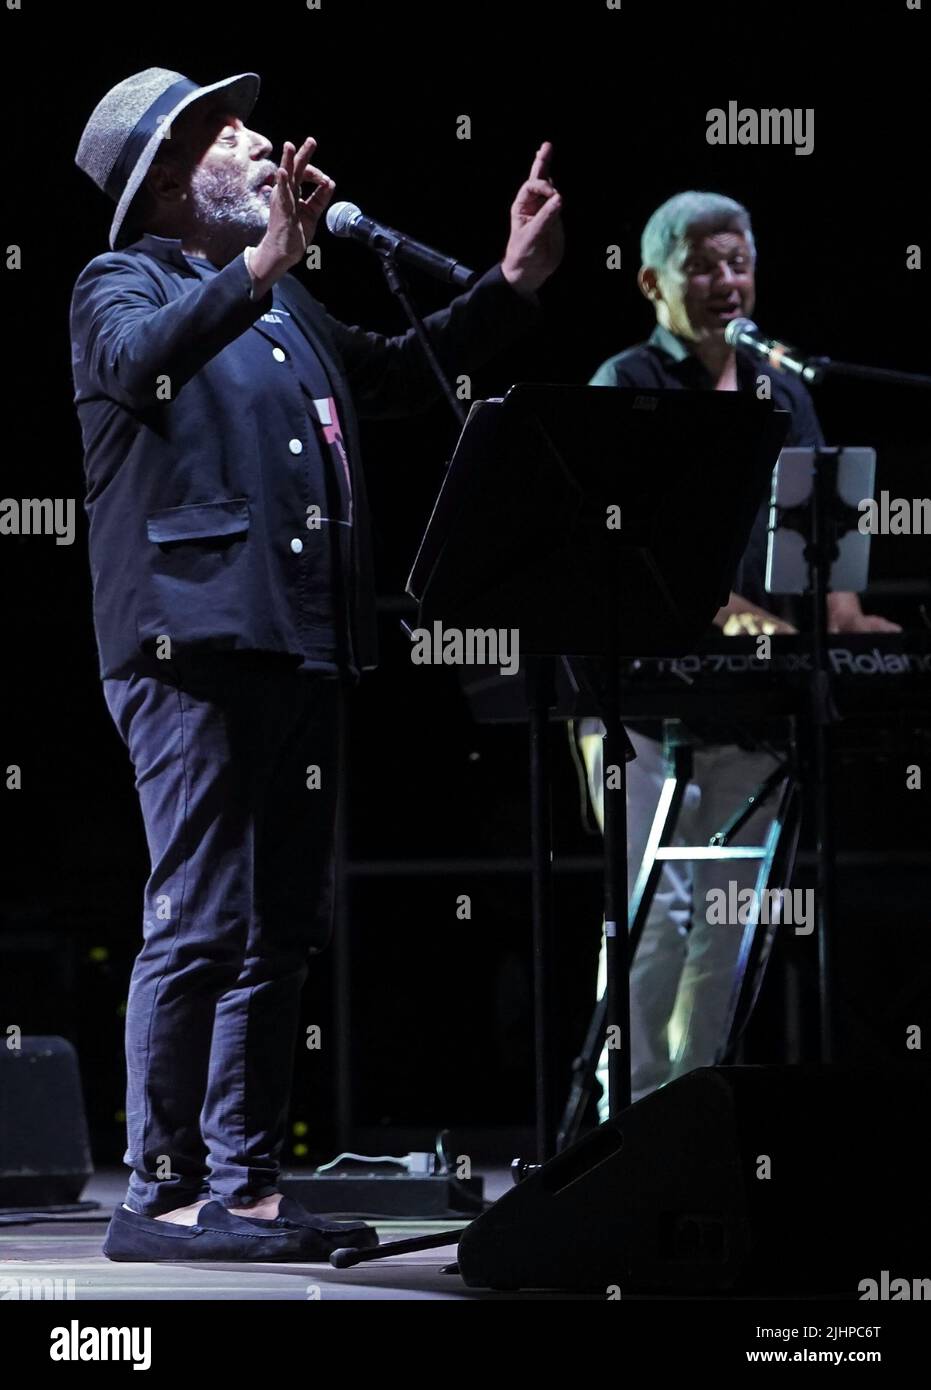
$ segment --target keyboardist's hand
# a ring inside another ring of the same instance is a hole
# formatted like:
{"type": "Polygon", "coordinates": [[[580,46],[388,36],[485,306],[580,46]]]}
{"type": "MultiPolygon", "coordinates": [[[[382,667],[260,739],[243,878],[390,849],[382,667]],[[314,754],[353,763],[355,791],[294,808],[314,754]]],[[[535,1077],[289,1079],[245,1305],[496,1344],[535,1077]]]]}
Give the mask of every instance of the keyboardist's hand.
{"type": "Polygon", "coordinates": [[[829,622],[828,631],[833,634],[846,633],[902,632],[901,626],[878,615],[870,615],[861,613],[843,621],[829,622]]]}
{"type": "Polygon", "coordinates": [[[858,596],[852,593],[838,591],[828,595],[827,605],[828,611],[828,631],[832,634],[891,632],[902,632],[901,626],[878,615],[865,614],[862,610],[858,596]]]}
{"type": "Polygon", "coordinates": [[[714,620],[714,624],[722,630],[724,636],[792,635],[797,631],[793,626],[764,609],[739,595],[732,592],[727,604],[720,609],[714,620]]]}
{"type": "Polygon", "coordinates": [[[722,631],[725,636],[791,635],[798,631],[794,627],[773,615],[751,612],[731,613],[725,621],[722,631]]]}

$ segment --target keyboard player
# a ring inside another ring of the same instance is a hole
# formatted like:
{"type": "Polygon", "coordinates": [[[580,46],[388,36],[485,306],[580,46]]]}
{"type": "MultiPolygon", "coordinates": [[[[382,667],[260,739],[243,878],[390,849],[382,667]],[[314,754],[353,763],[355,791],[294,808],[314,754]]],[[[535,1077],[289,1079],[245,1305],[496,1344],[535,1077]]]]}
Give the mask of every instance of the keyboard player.
{"type": "MultiPolygon", "coordinates": [[[[809,392],[797,378],[781,375],[759,359],[724,342],[729,320],[753,314],[756,254],[749,212],[737,202],[715,193],[685,192],[670,198],[651,215],[643,231],[638,285],[655,310],[656,326],[649,339],[606,360],[594,374],[591,385],[680,390],[757,390],[766,376],[775,406],[791,414],[786,446],[819,446],[823,437],[809,392]]],[[[664,866],[631,972],[632,1099],[636,1101],[659,1086],[695,1068],[712,1064],[723,1036],[742,928],[707,923],[708,891],[736,882],[738,892],[755,884],[754,861],[732,861],[669,862],[664,866]]],[[[694,775],[685,795],[677,836],[678,844],[703,844],[778,763],[764,730],[704,723],[692,726],[694,775]]],[[[796,631],[764,588],[768,504],[763,502],[726,603],[714,620],[725,635],[787,634],[796,631]]],[[[665,774],[660,725],[636,725],[627,729],[638,757],[628,765],[628,872],[632,883],[640,863],[665,774]]],[[[575,726],[596,818],[603,830],[602,724],[588,718],[575,726]]],[[[829,594],[828,626],[834,632],[898,632],[897,624],[863,612],[856,594],[829,594]]],[[[779,799],[773,797],[748,820],[732,844],[763,842],[779,799]]],[[[599,1060],[600,1118],[606,1118],[607,1051],[599,1060]]],[[[605,957],[602,943],[598,992],[604,987],[605,957]]]]}

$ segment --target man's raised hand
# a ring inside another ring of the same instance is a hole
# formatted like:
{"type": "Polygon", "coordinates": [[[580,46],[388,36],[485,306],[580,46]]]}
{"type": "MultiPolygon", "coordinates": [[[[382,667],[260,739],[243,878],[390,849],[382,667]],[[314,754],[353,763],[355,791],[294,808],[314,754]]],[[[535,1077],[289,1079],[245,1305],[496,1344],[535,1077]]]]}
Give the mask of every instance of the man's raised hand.
{"type": "Polygon", "coordinates": [[[530,294],[540,287],[559,265],[564,251],[564,235],[560,213],[563,201],[548,176],[548,167],[552,152],[552,144],[545,140],[536,152],[528,178],[521,186],[510,209],[510,234],[502,264],[502,272],[511,285],[521,293],[530,294]]]}
{"type": "Polygon", "coordinates": [[[290,141],[284,143],[281,162],[276,172],[270,200],[269,224],[265,234],[252,255],[250,269],[259,286],[264,288],[302,259],[315,236],[318,223],[330,202],[335,188],[334,180],[308,162],[316,147],[315,138],[308,137],[298,151],[290,141]],[[302,188],[307,182],[315,185],[308,197],[302,197],[302,188]]]}

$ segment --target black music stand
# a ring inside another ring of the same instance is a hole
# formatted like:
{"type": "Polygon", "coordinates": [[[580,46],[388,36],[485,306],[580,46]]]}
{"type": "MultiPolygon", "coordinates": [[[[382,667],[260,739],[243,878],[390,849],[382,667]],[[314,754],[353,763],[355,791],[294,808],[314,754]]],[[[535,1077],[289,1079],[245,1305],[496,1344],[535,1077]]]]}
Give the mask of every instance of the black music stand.
{"type": "Polygon", "coordinates": [[[555,657],[591,658],[605,729],[605,769],[617,779],[605,788],[605,909],[608,989],[606,1025],[617,1044],[609,1049],[609,1104],[612,1115],[630,1103],[629,986],[620,987],[620,969],[628,969],[625,764],[631,748],[620,723],[622,657],[680,653],[703,632],[724,603],[787,429],[788,415],[743,393],[672,392],[578,386],[518,384],[502,400],[475,403],[463,429],[406,586],[419,605],[418,627],[430,631],[517,631],[529,707],[536,1068],[537,1152],[540,1163],[553,1154],[556,1129],[552,1058],[552,892],[548,743],[555,657]]]}
{"type": "MultiPolygon", "coordinates": [[[[827,1064],[835,1059],[834,967],[836,890],[833,806],[830,777],[832,750],[831,729],[840,720],[832,696],[828,654],[828,592],[841,587],[834,567],[847,536],[858,530],[860,499],[873,497],[875,457],[871,450],[851,450],[823,445],[787,451],[774,480],[770,516],[766,587],[772,593],[807,593],[810,597],[812,674],[810,707],[809,788],[815,838],[820,1050],[820,1060],[827,1064]],[[790,538],[790,563],[774,564],[777,538],[790,538]],[[864,475],[851,455],[870,455],[864,475]],[[784,472],[790,461],[795,465],[791,473],[784,472]]],[[[866,587],[867,560],[864,556],[859,593],[866,587]]],[[[846,581],[852,589],[857,580],[849,576],[846,581]]]]}

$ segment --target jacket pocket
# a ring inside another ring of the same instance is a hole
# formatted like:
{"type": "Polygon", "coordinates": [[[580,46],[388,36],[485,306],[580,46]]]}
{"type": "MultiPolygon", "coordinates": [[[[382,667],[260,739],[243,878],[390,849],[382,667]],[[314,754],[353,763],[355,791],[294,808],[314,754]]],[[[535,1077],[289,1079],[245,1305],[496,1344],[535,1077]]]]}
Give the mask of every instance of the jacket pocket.
{"type": "Polygon", "coordinates": [[[194,504],[160,510],[149,515],[145,521],[149,540],[157,544],[234,536],[249,531],[250,511],[248,498],[237,498],[214,502],[194,504]]]}
{"type": "Polygon", "coordinates": [[[245,497],[162,509],[145,517],[149,544],[145,553],[145,580],[141,582],[137,615],[137,633],[144,651],[148,642],[168,637],[180,645],[254,646],[252,606],[255,601],[250,522],[250,503],[245,497]]]}

